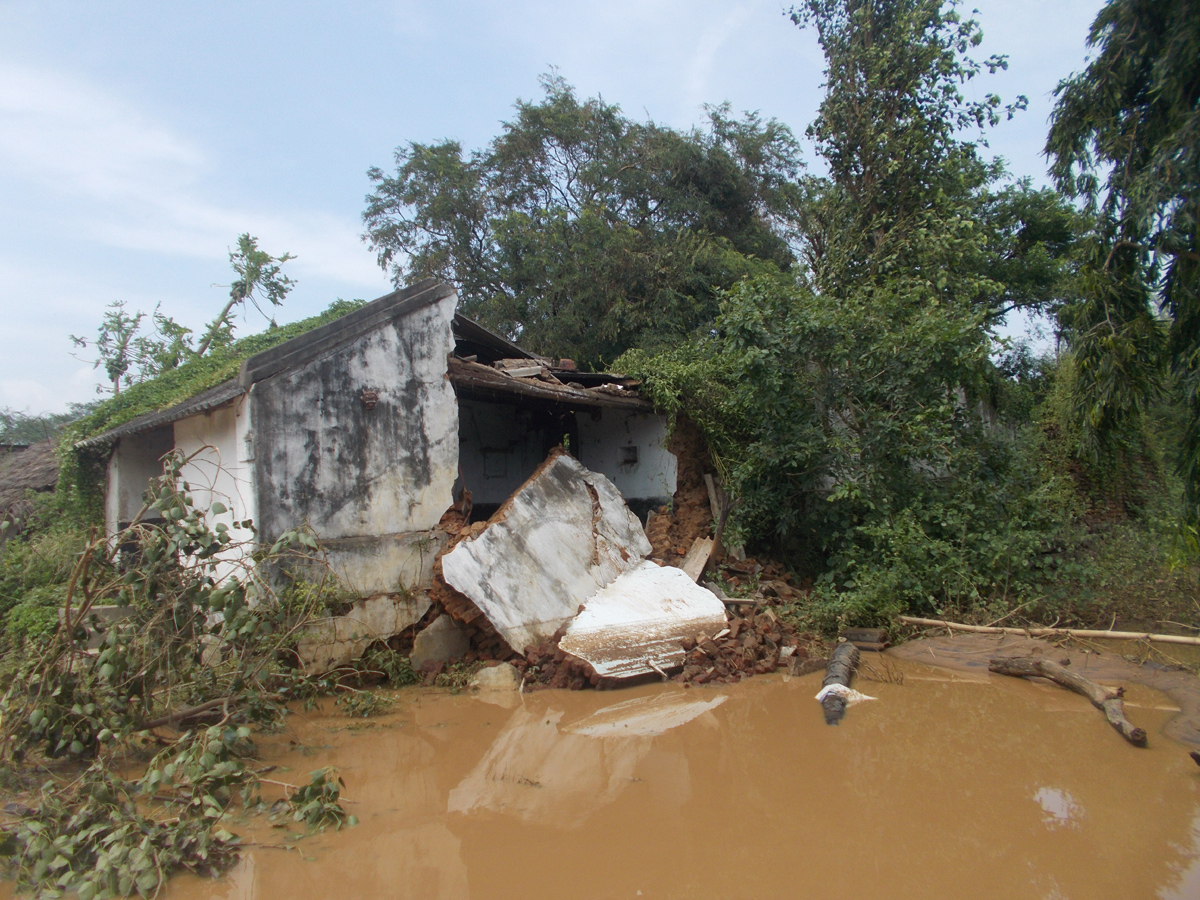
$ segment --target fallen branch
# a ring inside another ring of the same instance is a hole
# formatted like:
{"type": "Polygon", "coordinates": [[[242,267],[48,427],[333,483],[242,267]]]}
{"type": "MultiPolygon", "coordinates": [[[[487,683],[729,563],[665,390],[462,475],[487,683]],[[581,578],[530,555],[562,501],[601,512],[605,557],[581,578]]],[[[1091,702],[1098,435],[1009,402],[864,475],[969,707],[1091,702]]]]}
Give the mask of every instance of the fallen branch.
{"type": "Polygon", "coordinates": [[[1103,630],[1033,627],[1029,628],[968,625],[941,620],[904,616],[899,616],[898,621],[905,624],[929,627],[939,627],[966,632],[992,634],[1011,634],[1032,637],[1044,637],[1096,639],[1132,640],[1200,646],[1200,637],[1103,630]]]}
{"type": "Polygon", "coordinates": [[[1016,677],[1040,677],[1087,697],[1093,705],[1104,713],[1107,720],[1125,739],[1136,746],[1145,746],[1147,739],[1146,731],[1131,724],[1124,714],[1122,695],[1124,688],[1108,689],[1050,660],[1034,657],[999,657],[989,660],[989,670],[996,673],[1016,677]]]}
{"type": "MultiPolygon", "coordinates": [[[[827,671],[822,683],[823,688],[835,684],[849,687],[859,661],[859,649],[849,642],[838,644],[831,656],[827,667],[827,671]]],[[[827,725],[837,725],[844,716],[847,702],[843,696],[832,693],[821,700],[827,725]]]]}
{"type": "Polygon", "coordinates": [[[150,721],[143,726],[141,730],[149,730],[197,716],[206,712],[225,706],[232,698],[218,698],[192,707],[182,708],[150,721]]]}

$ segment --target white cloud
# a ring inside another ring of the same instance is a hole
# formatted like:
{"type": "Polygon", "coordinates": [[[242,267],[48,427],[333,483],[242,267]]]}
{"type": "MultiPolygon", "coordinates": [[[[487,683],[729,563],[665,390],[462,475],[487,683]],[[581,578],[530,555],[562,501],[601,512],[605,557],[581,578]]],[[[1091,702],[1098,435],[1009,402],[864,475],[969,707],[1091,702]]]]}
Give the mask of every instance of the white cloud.
{"type": "MultiPolygon", "coordinates": [[[[116,248],[207,259],[223,259],[234,237],[245,230],[255,234],[270,252],[290,251],[298,257],[291,269],[299,275],[315,274],[375,289],[383,280],[371,256],[359,239],[359,226],[356,220],[320,212],[248,209],[207,199],[202,183],[209,167],[201,147],[146,117],[116,97],[58,73],[0,63],[0,158],[7,173],[0,180],[33,179],[41,190],[59,194],[70,206],[70,227],[79,237],[116,248]]],[[[15,208],[10,214],[19,218],[23,211],[15,208]]]]}

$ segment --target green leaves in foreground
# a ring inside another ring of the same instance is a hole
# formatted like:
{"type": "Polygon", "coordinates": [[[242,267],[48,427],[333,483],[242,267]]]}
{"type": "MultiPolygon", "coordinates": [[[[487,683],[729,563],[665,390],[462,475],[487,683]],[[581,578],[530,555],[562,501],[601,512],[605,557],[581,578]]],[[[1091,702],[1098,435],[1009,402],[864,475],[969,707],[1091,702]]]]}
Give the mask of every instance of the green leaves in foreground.
{"type": "Polygon", "coordinates": [[[211,828],[211,820],[184,810],[178,817],[160,821],[140,813],[134,801],[134,787],[97,764],[88,770],[69,794],[51,782],[43,788],[39,806],[23,817],[7,843],[12,853],[11,865],[19,887],[30,890],[35,898],[56,897],[67,891],[77,891],[80,900],[132,895],[154,896],[171,873],[184,870],[208,877],[219,874],[236,860],[236,838],[224,830],[211,828]]]}

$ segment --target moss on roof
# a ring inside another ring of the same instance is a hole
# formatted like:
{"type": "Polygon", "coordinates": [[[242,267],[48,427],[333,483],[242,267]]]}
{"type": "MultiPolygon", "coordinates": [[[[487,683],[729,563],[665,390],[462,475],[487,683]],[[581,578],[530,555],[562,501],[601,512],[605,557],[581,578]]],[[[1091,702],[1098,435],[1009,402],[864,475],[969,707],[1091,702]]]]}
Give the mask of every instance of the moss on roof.
{"type": "Polygon", "coordinates": [[[205,356],[191,359],[183,364],[152,379],[134,385],[100,405],[95,411],[70,424],[63,432],[64,447],[119,426],[139,416],[167,409],[237,375],[243,360],[337,319],[366,305],[364,301],[337,300],[318,315],[243,338],[225,346],[214,347],[205,356]]]}

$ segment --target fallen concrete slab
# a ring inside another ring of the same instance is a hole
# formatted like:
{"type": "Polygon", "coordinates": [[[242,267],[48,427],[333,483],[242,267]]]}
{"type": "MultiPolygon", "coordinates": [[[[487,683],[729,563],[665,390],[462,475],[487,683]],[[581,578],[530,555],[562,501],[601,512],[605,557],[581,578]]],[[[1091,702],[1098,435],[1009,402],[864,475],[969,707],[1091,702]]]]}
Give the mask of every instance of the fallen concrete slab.
{"type": "Polygon", "coordinates": [[[591,665],[598,676],[617,679],[663,671],[682,664],[685,653],[679,641],[703,634],[711,637],[726,627],[725,606],[712,592],[698,585],[681,569],[644,561],[635,568],[623,574],[588,600],[585,608],[571,623],[559,646],[561,650],[591,665]]]}
{"type": "Polygon", "coordinates": [[[519,653],[547,639],[576,615],[581,604],[624,572],[638,565],[651,550],[639,520],[627,507],[619,491],[605,476],[589,471],[567,453],[554,452],[490,520],[485,530],[473,539],[464,540],[441,559],[444,581],[473,601],[511,649],[519,653]]]}
{"type": "Polygon", "coordinates": [[[298,634],[296,650],[302,669],[306,674],[319,675],[357,660],[371,643],[391,637],[419,622],[431,606],[429,598],[423,592],[414,592],[404,596],[387,594],[379,595],[355,602],[345,615],[318,620],[298,634]]]}

